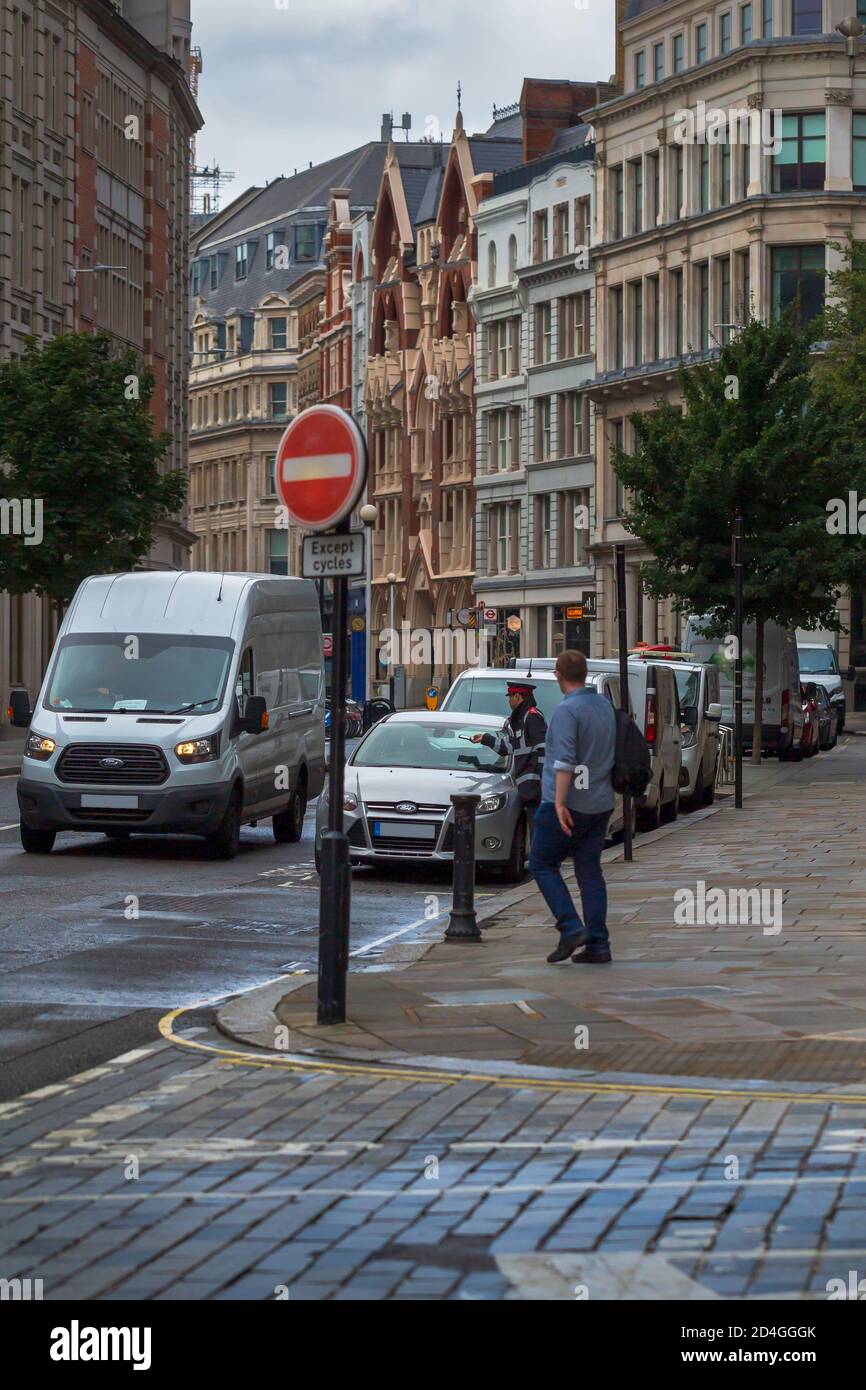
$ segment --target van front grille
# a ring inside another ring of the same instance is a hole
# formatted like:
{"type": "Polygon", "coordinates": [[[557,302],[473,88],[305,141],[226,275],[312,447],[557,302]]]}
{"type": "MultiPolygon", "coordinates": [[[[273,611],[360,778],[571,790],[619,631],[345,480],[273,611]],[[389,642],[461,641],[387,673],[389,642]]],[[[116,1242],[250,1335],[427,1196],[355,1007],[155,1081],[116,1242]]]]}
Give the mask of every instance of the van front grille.
{"type": "Polygon", "coordinates": [[[169,775],[168,765],[161,749],[142,745],[87,744],[70,746],[64,750],[57,764],[57,776],[63,783],[106,786],[157,786],[164,783],[169,775]]]}

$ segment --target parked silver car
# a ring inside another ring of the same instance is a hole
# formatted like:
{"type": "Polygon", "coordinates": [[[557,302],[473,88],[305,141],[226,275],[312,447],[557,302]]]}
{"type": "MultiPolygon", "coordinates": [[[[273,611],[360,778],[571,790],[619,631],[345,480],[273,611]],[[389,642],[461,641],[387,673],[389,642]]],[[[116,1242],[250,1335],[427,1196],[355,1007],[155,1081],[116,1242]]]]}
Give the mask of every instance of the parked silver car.
{"type": "MultiPolygon", "coordinates": [[[[512,758],[470,741],[475,733],[502,732],[505,720],[498,716],[411,711],[393,714],[373,727],[348,759],[345,778],[344,823],[353,864],[402,861],[451,863],[453,859],[454,817],[451,795],[476,792],[482,798],[477,814],[475,856],[478,863],[499,868],[505,881],[516,882],[525,876],[528,838],[526,818],[512,774],[512,758]]],[[[316,864],[319,868],[321,837],[328,825],[328,788],[318,802],[316,829],[316,864]]]]}

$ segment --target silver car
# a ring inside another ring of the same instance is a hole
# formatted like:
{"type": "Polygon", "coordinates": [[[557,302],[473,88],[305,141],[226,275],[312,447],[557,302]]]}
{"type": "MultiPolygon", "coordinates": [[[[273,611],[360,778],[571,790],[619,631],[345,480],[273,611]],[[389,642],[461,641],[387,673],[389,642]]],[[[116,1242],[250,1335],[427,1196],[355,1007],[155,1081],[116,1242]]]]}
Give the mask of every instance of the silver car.
{"type": "MultiPolygon", "coordinates": [[[[499,716],[409,711],[397,713],[374,725],[346,762],[343,822],[353,864],[402,861],[445,863],[453,862],[454,814],[450,796],[461,793],[478,793],[482,799],[477,812],[475,858],[482,866],[497,866],[506,882],[518,882],[525,876],[527,855],[527,821],[512,774],[512,755],[502,756],[484,745],[471,742],[473,735],[503,732],[504,720],[499,716]]],[[[318,803],[316,827],[316,867],[320,864],[321,838],[328,826],[328,792],[326,788],[318,803]]]]}

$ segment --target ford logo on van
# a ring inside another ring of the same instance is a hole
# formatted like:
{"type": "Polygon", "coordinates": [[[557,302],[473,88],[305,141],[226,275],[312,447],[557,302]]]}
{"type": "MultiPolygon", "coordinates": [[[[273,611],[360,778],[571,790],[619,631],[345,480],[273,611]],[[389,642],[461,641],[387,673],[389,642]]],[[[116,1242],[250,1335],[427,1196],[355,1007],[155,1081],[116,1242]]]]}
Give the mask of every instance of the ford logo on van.
{"type": "Polygon", "coordinates": [[[402,802],[397,804],[395,808],[398,814],[411,815],[417,814],[419,808],[414,802],[402,802]]]}
{"type": "Polygon", "coordinates": [[[106,757],[99,760],[99,766],[106,769],[118,769],[122,768],[126,765],[122,759],[110,757],[106,757]]]}

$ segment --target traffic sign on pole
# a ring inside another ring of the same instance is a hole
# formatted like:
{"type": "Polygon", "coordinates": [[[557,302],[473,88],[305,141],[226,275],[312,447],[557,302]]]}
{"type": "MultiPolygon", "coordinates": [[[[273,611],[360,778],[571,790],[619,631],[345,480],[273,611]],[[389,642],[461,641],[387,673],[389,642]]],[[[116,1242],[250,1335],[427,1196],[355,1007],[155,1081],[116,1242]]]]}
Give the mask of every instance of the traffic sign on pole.
{"type": "Polygon", "coordinates": [[[367,451],[364,437],[353,418],[346,412],[332,405],[320,404],[307,409],[294,419],[284,433],[277,452],[275,481],[278,493],[292,520],[307,531],[323,531],[333,529],[350,514],[358,501],[366,481],[367,471],[367,451]]]}

